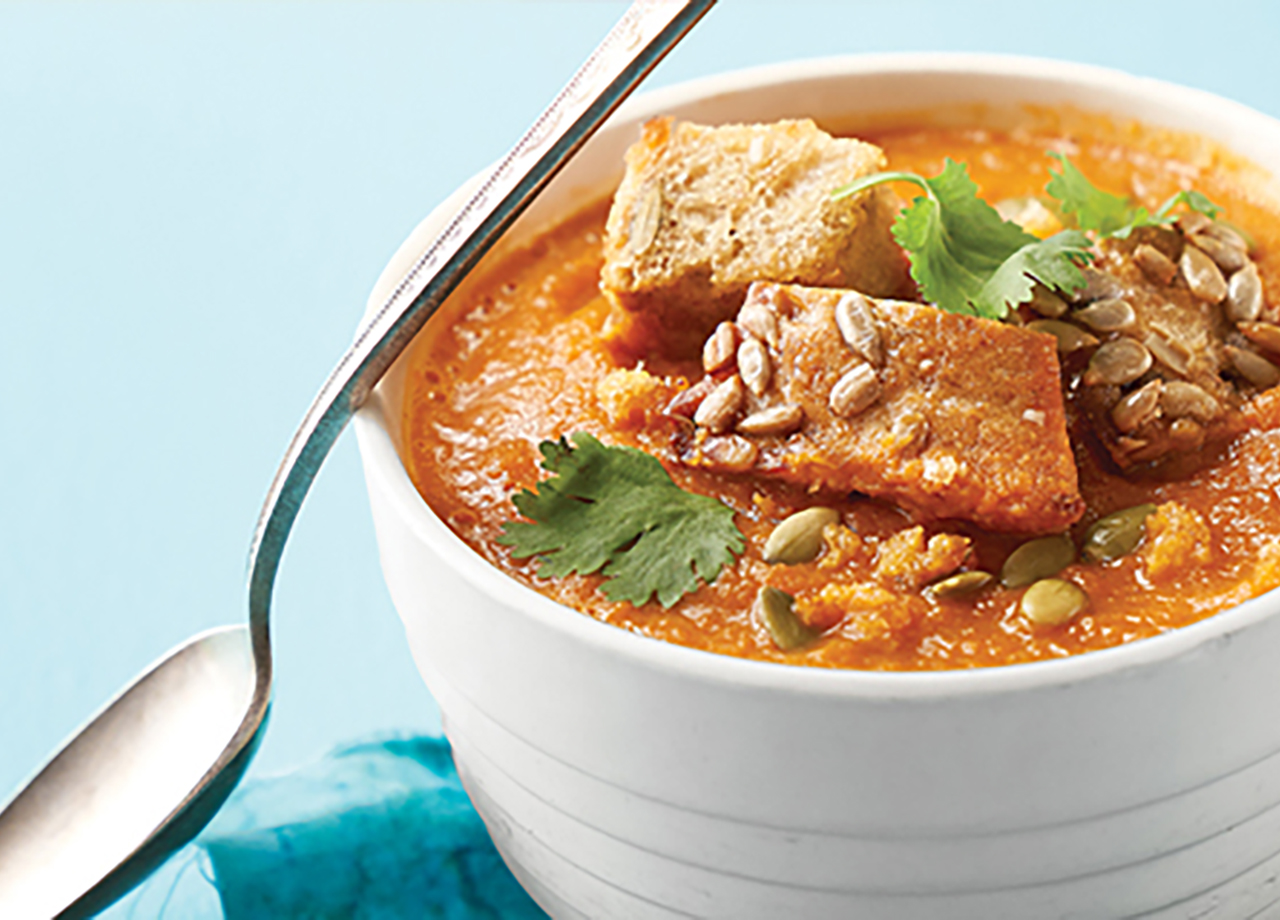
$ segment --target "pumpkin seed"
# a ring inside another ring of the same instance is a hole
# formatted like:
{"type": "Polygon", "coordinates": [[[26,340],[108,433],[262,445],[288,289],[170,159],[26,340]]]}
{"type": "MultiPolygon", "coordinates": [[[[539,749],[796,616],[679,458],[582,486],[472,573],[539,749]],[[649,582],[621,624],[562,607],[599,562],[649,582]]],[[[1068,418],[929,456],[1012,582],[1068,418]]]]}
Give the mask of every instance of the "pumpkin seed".
{"type": "Polygon", "coordinates": [[[1081,558],[1093,563],[1109,561],[1125,556],[1136,548],[1145,535],[1145,520],[1156,511],[1155,505],[1147,503],[1114,512],[1099,519],[1085,531],[1080,552],[1081,558]]]}
{"type": "Polygon", "coordinates": [[[1127,434],[1136,430],[1148,421],[1160,416],[1160,400],[1164,385],[1161,380],[1155,379],[1121,399],[1112,410],[1111,415],[1117,429],[1127,434]]]}
{"type": "Polygon", "coordinates": [[[771,586],[763,586],[759,592],[756,607],[760,618],[775,644],[781,651],[789,651],[810,643],[819,635],[817,631],[801,622],[794,612],[794,598],[786,592],[771,586]]]}
{"type": "Polygon", "coordinates": [[[1235,370],[1250,383],[1262,389],[1270,388],[1280,382],[1280,369],[1263,357],[1253,352],[1233,346],[1226,346],[1225,351],[1235,370]]]}
{"type": "Polygon", "coordinates": [[[699,447],[698,465],[714,472],[734,474],[747,472],[753,468],[759,456],[759,449],[755,444],[742,437],[730,435],[708,437],[699,447]]]}
{"type": "Polygon", "coordinates": [[[1028,305],[1040,316],[1052,319],[1060,317],[1067,312],[1068,306],[1065,300],[1041,284],[1036,284],[1033,289],[1032,298],[1028,305]]]}
{"type": "Polygon", "coordinates": [[[1101,383],[1120,386],[1138,379],[1150,368],[1152,361],[1151,353],[1140,343],[1130,338],[1119,338],[1105,343],[1096,350],[1091,357],[1083,378],[1085,385],[1095,385],[1101,383]]]}
{"type": "Polygon", "coordinates": [[[1074,313],[1072,318],[1099,332],[1111,332],[1129,328],[1136,320],[1136,315],[1131,305],[1123,299],[1115,298],[1096,301],[1074,313]]]}
{"type": "Polygon", "coordinates": [[[795,565],[812,561],[819,555],[824,545],[823,530],[827,525],[840,522],[839,513],[833,509],[824,507],[811,507],[788,516],[772,532],[766,542],[763,553],[764,561],[770,564],[795,565]]]}
{"type": "Polygon", "coordinates": [[[741,379],[735,374],[716,386],[701,403],[695,413],[693,419],[696,424],[715,433],[722,433],[728,430],[744,404],[745,394],[741,379]]]}
{"type": "Polygon", "coordinates": [[[834,311],[836,324],[846,344],[858,354],[877,367],[883,363],[883,351],[880,333],[868,301],[859,292],[849,291],[838,302],[834,311]]]}
{"type": "Polygon", "coordinates": [[[1197,299],[1214,304],[1220,303],[1227,295],[1227,284],[1219,268],[1208,255],[1194,246],[1185,246],[1179,264],[1181,272],[1192,293],[1197,299]]]}
{"type": "Polygon", "coordinates": [[[1214,397],[1197,385],[1182,381],[1171,381],[1166,384],[1160,399],[1160,405],[1165,415],[1171,418],[1192,418],[1202,423],[1209,423],[1219,414],[1220,406],[1214,397]]]}
{"type": "Polygon", "coordinates": [[[870,406],[879,398],[881,390],[880,383],[873,369],[867,364],[860,364],[844,374],[833,387],[829,396],[829,404],[833,413],[840,417],[849,418],[858,414],[870,406]]]}
{"type": "Polygon", "coordinates": [[[1188,241],[1207,254],[1222,271],[1229,273],[1239,270],[1246,264],[1248,258],[1244,248],[1230,245],[1206,233],[1200,233],[1188,237],[1188,241]]]}
{"type": "Polygon", "coordinates": [[[739,312],[737,319],[738,326],[774,348],[779,346],[779,334],[778,317],[770,308],[760,302],[750,301],[745,303],[739,312]]]}
{"type": "Polygon", "coordinates": [[[1256,265],[1251,262],[1232,275],[1229,283],[1225,309],[1228,318],[1237,323],[1256,321],[1261,314],[1263,306],[1263,293],[1261,280],[1256,265]]]}
{"type": "Polygon", "coordinates": [[[948,598],[964,596],[979,591],[994,580],[994,576],[984,571],[969,571],[955,574],[936,582],[928,588],[929,593],[938,598],[948,598]]]}
{"type": "Polygon", "coordinates": [[[727,367],[735,360],[739,338],[737,327],[731,322],[721,322],[704,345],[703,354],[703,369],[709,374],[717,372],[727,367]]]}
{"type": "Polygon", "coordinates": [[[804,419],[804,412],[801,406],[794,404],[784,404],[753,412],[739,422],[736,429],[739,433],[758,436],[791,434],[800,428],[804,419]]]}
{"type": "Polygon", "coordinates": [[[1060,353],[1065,354],[1081,349],[1098,345],[1098,338],[1069,323],[1051,319],[1033,321],[1027,324],[1027,329],[1053,335],[1057,340],[1057,348],[1060,353]]]}
{"type": "Polygon", "coordinates": [[[1172,282],[1178,271],[1176,264],[1158,249],[1149,244],[1143,243],[1136,247],[1133,254],[1133,260],[1151,280],[1161,285],[1167,285],[1172,282]]]}
{"type": "Polygon", "coordinates": [[[1240,323],[1238,328],[1250,341],[1270,352],[1280,355],[1280,327],[1270,323],[1260,322],[1240,323]]]}
{"type": "Polygon", "coordinates": [[[1062,534],[1030,540],[1015,549],[1006,560],[1001,571],[1001,582],[1007,588],[1019,587],[1056,574],[1076,560],[1076,549],[1068,535],[1062,534]]]}
{"type": "Polygon", "coordinates": [[[1028,621],[1037,626],[1057,626],[1067,623],[1088,606],[1088,595],[1072,582],[1055,578],[1046,578],[1033,583],[1024,594],[1021,603],[1021,611],[1028,621]]]}
{"type": "Polygon", "coordinates": [[[738,373],[749,390],[757,397],[763,396],[772,376],[772,365],[767,350],[761,341],[753,336],[745,336],[737,352],[738,373]]]}

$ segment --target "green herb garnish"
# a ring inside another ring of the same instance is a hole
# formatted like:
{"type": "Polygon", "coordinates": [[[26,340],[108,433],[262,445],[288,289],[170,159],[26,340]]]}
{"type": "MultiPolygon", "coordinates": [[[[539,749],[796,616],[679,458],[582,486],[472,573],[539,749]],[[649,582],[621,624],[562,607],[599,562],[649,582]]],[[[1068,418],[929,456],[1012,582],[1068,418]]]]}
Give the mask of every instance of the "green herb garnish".
{"type": "Polygon", "coordinates": [[[1202,194],[1193,190],[1183,190],[1172,196],[1152,214],[1140,206],[1132,206],[1128,199],[1099,190],[1063,154],[1050,152],[1050,156],[1058,160],[1062,167],[1061,173],[1050,170],[1051,178],[1044,191],[1058,201],[1063,217],[1074,221],[1079,229],[1094,232],[1104,237],[1127,238],[1136,228],[1148,226],[1165,226],[1174,222],[1173,210],[1181,204],[1214,219],[1221,210],[1202,194]]]}
{"type": "Polygon", "coordinates": [[[531,522],[506,522],[498,542],[511,547],[513,558],[540,556],[539,577],[561,577],[574,572],[587,574],[602,570],[608,580],[600,588],[609,599],[643,605],[654,595],[667,608],[698,587],[698,578],[710,584],[743,550],[746,540],[733,521],[734,511],[713,498],[685,491],[675,484],[657,459],[636,448],[609,446],[580,431],[567,440],[543,441],[538,447],[544,458],[541,466],[553,476],[540,482],[535,491],[523,490],[512,498],[516,508],[531,522]]]}
{"type": "Polygon", "coordinates": [[[889,172],[864,177],[833,192],[833,198],[844,198],[884,182],[905,181],[919,186],[926,194],[917,198],[898,215],[891,230],[896,241],[909,255],[912,275],[927,300],[948,311],[999,319],[1005,317],[1011,307],[1030,300],[1035,280],[1056,290],[1073,291],[1086,285],[1079,266],[1090,261],[1089,240],[1076,230],[1065,231],[1041,241],[1013,222],[1002,219],[995,208],[977,196],[977,186],[968,175],[967,167],[948,158],[941,173],[929,179],[908,172],[889,172]]]}

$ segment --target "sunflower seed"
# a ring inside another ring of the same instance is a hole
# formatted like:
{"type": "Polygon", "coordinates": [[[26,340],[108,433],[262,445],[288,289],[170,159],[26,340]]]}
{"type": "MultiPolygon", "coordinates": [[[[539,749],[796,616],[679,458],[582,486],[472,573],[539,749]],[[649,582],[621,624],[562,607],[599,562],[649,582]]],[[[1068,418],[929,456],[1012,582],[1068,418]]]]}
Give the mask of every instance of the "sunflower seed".
{"type": "Polygon", "coordinates": [[[1270,323],[1260,322],[1245,322],[1239,324],[1239,330],[1253,343],[1274,354],[1280,355],[1280,327],[1270,323]]]}
{"type": "Polygon", "coordinates": [[[793,404],[785,404],[755,411],[737,423],[736,430],[741,434],[757,436],[774,435],[788,435],[799,429],[803,423],[804,413],[801,406],[793,404]]]}
{"type": "Polygon", "coordinates": [[[763,553],[765,563],[793,565],[809,562],[817,558],[824,545],[823,531],[826,526],[840,521],[839,513],[833,509],[824,507],[812,507],[790,515],[774,528],[766,542],[763,553]]]}
{"type": "Polygon", "coordinates": [[[1176,345],[1157,333],[1149,333],[1144,340],[1144,344],[1151,354],[1165,366],[1183,376],[1187,375],[1189,371],[1189,358],[1185,351],[1180,345],[1176,345]]]}
{"type": "Polygon", "coordinates": [[[1136,315],[1132,307],[1126,300],[1115,298],[1096,301],[1075,312],[1071,318],[1081,322],[1098,332],[1109,332],[1123,330],[1133,325],[1136,320],[1136,315]]]}
{"type": "Polygon", "coordinates": [[[854,291],[848,291],[838,302],[834,311],[836,324],[846,344],[855,352],[875,366],[880,366],[884,359],[880,333],[870,306],[865,297],[854,291]]]}
{"type": "Polygon", "coordinates": [[[1151,353],[1142,344],[1127,338],[1120,338],[1105,343],[1098,348],[1091,357],[1083,378],[1084,383],[1091,386],[1101,383],[1120,386],[1138,379],[1150,368],[1152,361],[1151,353]]]}
{"type": "Polygon", "coordinates": [[[895,418],[891,430],[891,442],[896,453],[902,456],[913,456],[923,449],[929,435],[929,425],[926,417],[917,412],[909,411],[895,418]]]}
{"type": "Polygon", "coordinates": [[[986,586],[994,580],[994,576],[984,571],[968,571],[952,575],[935,583],[928,588],[928,592],[935,597],[942,598],[960,597],[977,592],[986,586]]]}
{"type": "Polygon", "coordinates": [[[1028,621],[1037,626],[1058,626],[1067,623],[1088,605],[1088,595],[1079,587],[1071,582],[1055,578],[1046,578],[1031,585],[1024,594],[1021,603],[1021,611],[1028,621]]]}
{"type": "Polygon", "coordinates": [[[840,417],[849,418],[860,413],[872,405],[880,396],[881,386],[874,370],[867,364],[861,364],[846,372],[836,383],[829,394],[829,405],[833,413],[840,417]]]}
{"type": "Polygon", "coordinates": [[[1194,232],[1198,235],[1207,236],[1247,254],[1251,247],[1249,243],[1242,234],[1232,227],[1221,221],[1211,221],[1202,229],[1194,232]]]}
{"type": "Polygon", "coordinates": [[[1122,398],[1110,412],[1117,429],[1127,434],[1135,431],[1147,422],[1160,416],[1160,399],[1164,384],[1161,380],[1156,379],[1122,398]]]}
{"type": "Polygon", "coordinates": [[[747,302],[740,310],[737,319],[738,326],[766,343],[771,347],[777,348],[779,343],[779,329],[777,315],[765,305],[757,302],[747,302]]]}
{"type": "Polygon", "coordinates": [[[771,586],[763,586],[758,594],[756,606],[757,617],[762,623],[777,647],[783,651],[789,651],[807,644],[817,638],[819,633],[799,620],[794,611],[794,599],[790,594],[771,586]]]}
{"type": "Polygon", "coordinates": [[[653,242],[659,230],[662,214],[662,204],[661,189],[652,186],[646,192],[632,219],[628,244],[631,251],[637,255],[646,251],[653,242]]]}
{"type": "Polygon", "coordinates": [[[1145,535],[1145,520],[1156,511],[1155,504],[1143,504],[1111,513],[1098,520],[1085,531],[1080,556],[1087,561],[1096,563],[1120,558],[1135,549],[1145,535]]]}
{"type": "Polygon", "coordinates": [[[703,365],[706,373],[711,374],[727,368],[736,358],[739,336],[736,326],[731,322],[721,322],[704,345],[703,354],[703,365]]]}
{"type": "Polygon", "coordinates": [[[1263,294],[1261,281],[1256,265],[1251,262],[1230,277],[1226,302],[1226,315],[1234,322],[1254,322],[1261,314],[1263,303],[1263,294]]]}
{"type": "Polygon", "coordinates": [[[1237,271],[1247,263],[1248,257],[1243,247],[1238,248],[1223,242],[1205,233],[1200,233],[1188,237],[1188,241],[1207,254],[1222,271],[1229,273],[1237,271]]]}
{"type": "Polygon", "coordinates": [[[1205,231],[1214,224],[1212,220],[1202,213],[1188,210],[1178,216],[1175,222],[1184,235],[1188,236],[1205,231]]]}
{"type": "Polygon", "coordinates": [[[745,400],[745,394],[742,382],[739,376],[735,374],[716,386],[698,407],[693,419],[696,424],[715,433],[723,433],[731,427],[734,419],[742,408],[745,400]]]}
{"type": "Polygon", "coordinates": [[[1001,582],[1007,588],[1019,587],[1056,574],[1076,560],[1076,549],[1069,536],[1063,534],[1035,539],[1022,544],[1010,554],[1001,570],[1001,582]]]}
{"type": "Polygon", "coordinates": [[[1227,283],[1218,267],[1209,256],[1194,246],[1185,246],[1179,263],[1181,272],[1192,293],[1197,299],[1214,304],[1220,303],[1227,296],[1227,283]]]}
{"type": "Polygon", "coordinates": [[[1205,424],[1209,423],[1219,414],[1220,406],[1214,397],[1197,385],[1182,381],[1171,381],[1166,384],[1160,398],[1160,407],[1165,415],[1173,419],[1190,418],[1205,424]]]}
{"type": "Polygon", "coordinates": [[[1078,303],[1089,303],[1097,300],[1121,297],[1123,293],[1123,288],[1119,280],[1113,276],[1097,269],[1085,267],[1082,271],[1086,281],[1086,286],[1074,293],[1074,300],[1078,303]]]}
{"type": "Polygon", "coordinates": [[[1161,285],[1169,285],[1177,274],[1177,266],[1160,250],[1149,244],[1143,243],[1136,247],[1133,254],[1133,260],[1151,280],[1161,285]]]}
{"type": "Polygon", "coordinates": [[[758,397],[762,396],[767,388],[772,376],[772,365],[767,350],[760,340],[752,336],[745,336],[737,351],[737,363],[740,376],[752,394],[758,397]]]}
{"type": "Polygon", "coordinates": [[[1027,324],[1027,329],[1053,335],[1057,340],[1057,348],[1060,353],[1066,354],[1080,349],[1094,346],[1098,344],[1097,338],[1073,325],[1057,320],[1048,319],[1033,321],[1027,324]]]}
{"type": "Polygon", "coordinates": [[[1067,311],[1068,306],[1064,299],[1040,284],[1036,284],[1033,289],[1032,298],[1029,304],[1032,310],[1041,316],[1052,319],[1062,316],[1067,311]]]}
{"type": "Polygon", "coordinates": [[[759,456],[759,449],[755,444],[744,438],[732,434],[708,437],[699,447],[698,465],[715,472],[726,473],[744,473],[753,468],[759,456]]]}
{"type": "Polygon", "coordinates": [[[1203,444],[1205,437],[1204,428],[1197,422],[1189,418],[1181,418],[1173,421],[1169,429],[1169,436],[1176,450],[1185,452],[1199,449],[1203,444]]]}
{"type": "Polygon", "coordinates": [[[1253,352],[1233,346],[1226,346],[1225,351],[1235,370],[1250,383],[1261,389],[1266,389],[1280,383],[1280,369],[1263,357],[1253,352]]]}

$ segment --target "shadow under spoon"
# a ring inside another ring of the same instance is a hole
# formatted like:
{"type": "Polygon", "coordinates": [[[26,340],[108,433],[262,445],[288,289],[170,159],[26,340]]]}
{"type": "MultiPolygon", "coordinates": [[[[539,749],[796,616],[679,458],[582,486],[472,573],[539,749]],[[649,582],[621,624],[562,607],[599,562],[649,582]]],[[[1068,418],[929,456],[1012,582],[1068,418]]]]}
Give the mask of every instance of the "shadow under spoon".
{"type": "Polygon", "coordinates": [[[268,621],[273,584],[287,537],[304,497],[336,439],[380,378],[448,295],[554,175],[643,78],[711,7],[715,0],[636,0],[553,102],[494,169],[357,336],[322,387],[293,438],[272,483],[257,524],[249,558],[249,625],[219,628],[197,635],[159,660],[97,713],[56,752],[0,811],[0,918],[20,920],[91,916],[121,897],[200,831],[222,805],[250,763],[264,730],[270,703],[272,664],[268,621]]]}

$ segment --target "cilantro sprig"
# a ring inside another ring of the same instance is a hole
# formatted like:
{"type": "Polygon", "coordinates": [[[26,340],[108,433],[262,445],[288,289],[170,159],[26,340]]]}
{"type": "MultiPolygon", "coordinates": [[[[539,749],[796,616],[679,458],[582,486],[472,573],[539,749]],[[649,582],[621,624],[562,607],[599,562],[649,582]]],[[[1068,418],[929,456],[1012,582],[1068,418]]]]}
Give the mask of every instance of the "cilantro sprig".
{"type": "Polygon", "coordinates": [[[733,521],[734,511],[716,499],[686,491],[677,486],[657,459],[636,448],[607,446],[589,434],[580,432],[571,435],[572,445],[564,438],[541,442],[542,467],[553,475],[537,484],[536,491],[523,490],[512,498],[516,509],[530,521],[507,521],[498,542],[511,547],[513,558],[540,557],[538,572],[540,577],[562,577],[574,572],[588,574],[602,570],[607,579],[601,589],[608,599],[642,605],[653,596],[668,609],[685,594],[697,589],[699,579],[709,583],[744,550],[745,538],[733,521]]]}
{"type": "Polygon", "coordinates": [[[1090,240],[1077,230],[1067,230],[1041,241],[1013,222],[1004,220],[992,206],[978,197],[976,183],[969,177],[967,167],[948,158],[940,175],[928,179],[910,172],[887,172],[864,177],[833,192],[833,198],[844,198],[886,182],[911,182],[925,192],[900,213],[892,226],[893,237],[908,254],[912,274],[925,298],[945,310],[996,319],[1004,318],[1011,308],[1031,299],[1034,281],[1053,289],[1071,292],[1086,285],[1080,266],[1091,261],[1090,240]]]}
{"type": "Polygon", "coordinates": [[[1080,230],[1096,232],[1101,237],[1127,238],[1136,228],[1150,226],[1167,226],[1175,220],[1174,210],[1181,205],[1215,219],[1221,210],[1202,193],[1192,190],[1183,190],[1170,197],[1152,214],[1145,207],[1131,205],[1129,199],[1100,190],[1063,154],[1050,151],[1049,155],[1060,162],[1061,172],[1050,171],[1051,178],[1044,191],[1058,201],[1062,217],[1074,222],[1080,230]]]}

